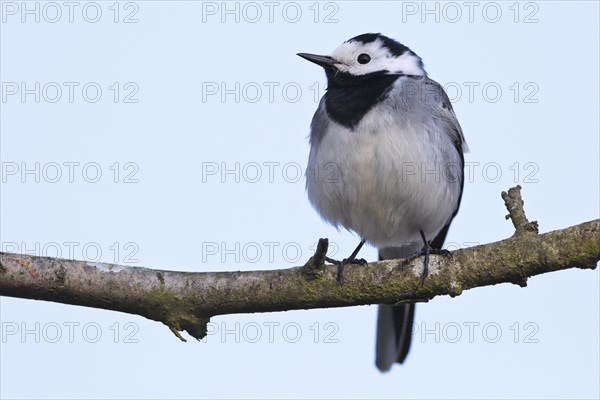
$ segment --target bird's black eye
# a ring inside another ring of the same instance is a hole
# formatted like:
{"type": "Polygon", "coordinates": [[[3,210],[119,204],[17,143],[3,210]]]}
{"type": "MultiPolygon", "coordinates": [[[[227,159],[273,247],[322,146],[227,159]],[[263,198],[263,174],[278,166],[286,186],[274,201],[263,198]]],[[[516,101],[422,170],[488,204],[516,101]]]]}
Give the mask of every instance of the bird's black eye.
{"type": "Polygon", "coordinates": [[[362,64],[366,64],[370,62],[371,58],[368,54],[364,53],[361,53],[358,57],[357,59],[358,63],[362,64]]]}

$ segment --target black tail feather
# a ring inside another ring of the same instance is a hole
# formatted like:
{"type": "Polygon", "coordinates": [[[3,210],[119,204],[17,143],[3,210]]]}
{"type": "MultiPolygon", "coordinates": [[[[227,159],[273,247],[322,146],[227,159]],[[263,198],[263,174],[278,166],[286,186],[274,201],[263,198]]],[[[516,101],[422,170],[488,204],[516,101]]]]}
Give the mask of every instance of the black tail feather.
{"type": "Polygon", "coordinates": [[[396,342],[398,346],[398,355],[395,362],[402,364],[405,360],[409,352],[412,338],[415,310],[415,303],[410,303],[405,305],[392,307],[393,318],[396,329],[396,342]]]}
{"type": "MultiPolygon", "coordinates": [[[[409,303],[398,306],[379,305],[377,328],[376,359],[376,366],[381,372],[389,371],[394,362],[402,364],[406,359],[410,350],[411,345],[415,312],[415,303],[409,303]]],[[[379,260],[398,258],[406,258],[420,250],[423,243],[419,242],[407,246],[379,249],[379,260]]],[[[430,243],[430,246],[434,249],[441,249],[449,229],[448,223],[430,243]]]]}

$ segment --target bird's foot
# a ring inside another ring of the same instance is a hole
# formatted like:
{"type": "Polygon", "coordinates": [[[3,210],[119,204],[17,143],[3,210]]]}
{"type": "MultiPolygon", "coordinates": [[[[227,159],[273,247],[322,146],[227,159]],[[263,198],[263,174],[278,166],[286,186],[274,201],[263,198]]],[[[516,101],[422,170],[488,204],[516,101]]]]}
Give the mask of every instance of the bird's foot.
{"type": "Polygon", "coordinates": [[[353,264],[357,265],[368,266],[368,264],[366,260],[362,258],[359,259],[355,258],[347,258],[340,261],[328,257],[324,257],[326,261],[338,266],[337,277],[336,279],[338,283],[343,284],[343,274],[345,265],[353,264]]]}
{"type": "Polygon", "coordinates": [[[343,276],[344,266],[350,264],[356,264],[365,266],[369,264],[363,259],[357,259],[356,257],[361,249],[365,242],[365,239],[362,239],[359,244],[349,257],[340,261],[327,257],[324,259],[329,262],[338,266],[338,271],[336,281],[341,284],[343,283],[343,276]]]}
{"type": "Polygon", "coordinates": [[[407,258],[402,262],[402,267],[409,263],[417,258],[424,256],[423,263],[423,271],[421,277],[421,285],[424,285],[425,280],[429,273],[429,255],[433,254],[436,255],[442,255],[448,257],[452,257],[451,252],[445,249],[435,249],[431,247],[429,243],[425,238],[423,232],[420,232],[424,242],[424,246],[421,250],[407,258]]]}

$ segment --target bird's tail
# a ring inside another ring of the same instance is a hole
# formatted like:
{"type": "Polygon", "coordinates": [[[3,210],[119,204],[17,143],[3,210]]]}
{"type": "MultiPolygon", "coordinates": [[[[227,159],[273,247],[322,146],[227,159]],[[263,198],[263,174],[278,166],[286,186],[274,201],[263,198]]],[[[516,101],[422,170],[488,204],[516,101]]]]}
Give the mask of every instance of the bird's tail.
{"type": "Polygon", "coordinates": [[[399,306],[395,306],[379,305],[377,325],[376,360],[376,366],[382,372],[386,372],[390,370],[394,362],[403,363],[407,356],[409,351],[412,337],[412,328],[414,320],[415,304],[410,303],[399,306]]]}
{"type": "MultiPolygon", "coordinates": [[[[379,305],[377,324],[376,349],[376,366],[381,372],[385,372],[389,371],[395,362],[403,363],[407,356],[410,348],[415,310],[415,303],[409,303],[398,306],[379,305]]],[[[379,250],[379,260],[389,259],[407,258],[419,250],[420,243],[400,247],[384,248],[379,250]]]]}
{"type": "MultiPolygon", "coordinates": [[[[415,303],[409,303],[398,306],[379,305],[377,327],[376,350],[376,366],[381,372],[385,372],[389,371],[394,362],[403,363],[407,356],[410,349],[415,310],[415,303]]],[[[417,252],[423,244],[421,243],[411,243],[413,244],[397,247],[379,249],[379,260],[387,259],[406,258],[417,252]]],[[[443,244],[447,235],[450,224],[449,222],[437,235],[429,244],[434,249],[442,249],[443,244]]]]}

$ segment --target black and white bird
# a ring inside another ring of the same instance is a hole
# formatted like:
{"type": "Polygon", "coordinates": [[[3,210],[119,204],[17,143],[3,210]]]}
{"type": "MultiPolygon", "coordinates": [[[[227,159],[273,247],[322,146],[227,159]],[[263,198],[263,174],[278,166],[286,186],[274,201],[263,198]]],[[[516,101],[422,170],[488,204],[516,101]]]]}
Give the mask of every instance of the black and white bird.
{"type": "MultiPolygon", "coordinates": [[[[406,258],[422,250],[427,258],[429,252],[441,249],[451,222],[458,210],[463,190],[465,139],[450,102],[442,86],[428,77],[421,58],[406,46],[382,34],[368,33],[349,39],[327,56],[302,53],[298,55],[324,68],[328,84],[311,124],[310,141],[311,147],[306,177],[308,198],[323,219],[337,227],[343,227],[359,235],[362,241],[351,256],[340,264],[356,261],[356,256],[365,241],[378,248],[380,259],[406,258]]],[[[376,354],[376,365],[382,371],[388,371],[394,362],[403,363],[410,347],[415,304],[396,306],[380,305],[378,312],[376,354]]]]}

